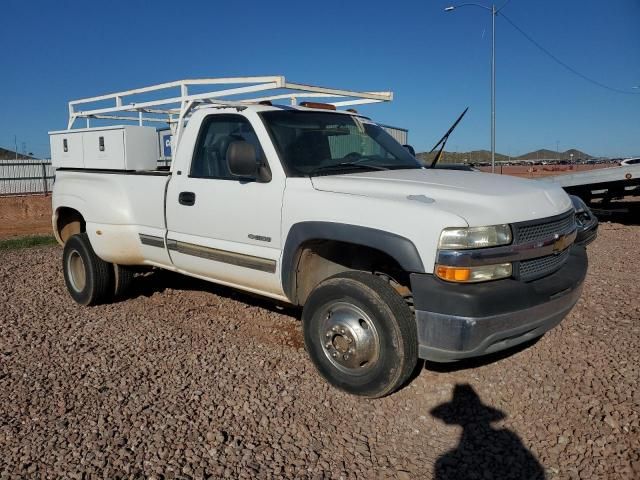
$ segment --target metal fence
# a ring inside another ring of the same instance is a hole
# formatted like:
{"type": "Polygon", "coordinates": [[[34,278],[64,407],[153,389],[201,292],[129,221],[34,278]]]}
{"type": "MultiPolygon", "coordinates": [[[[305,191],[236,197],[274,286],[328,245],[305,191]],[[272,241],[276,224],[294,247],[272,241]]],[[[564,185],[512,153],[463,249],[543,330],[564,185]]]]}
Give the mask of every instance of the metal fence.
{"type": "Polygon", "coordinates": [[[54,180],[54,170],[50,161],[30,160],[0,160],[0,196],[31,194],[46,194],[52,191],[54,180]]]}

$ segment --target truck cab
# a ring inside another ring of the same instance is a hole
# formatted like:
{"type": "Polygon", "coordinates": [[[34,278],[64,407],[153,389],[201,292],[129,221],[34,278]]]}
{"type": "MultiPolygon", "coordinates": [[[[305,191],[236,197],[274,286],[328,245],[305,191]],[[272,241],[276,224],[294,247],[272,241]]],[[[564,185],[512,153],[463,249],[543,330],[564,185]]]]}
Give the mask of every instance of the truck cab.
{"type": "MultiPolygon", "coordinates": [[[[352,98],[328,104],[314,102],[283,106],[271,103],[272,97],[238,101],[221,101],[219,95],[180,98],[181,106],[174,130],[174,153],[170,169],[140,168],[149,146],[144,133],[135,131],[107,136],[99,128],[52,132],[52,152],[82,144],[80,158],[59,159],[53,198],[53,229],[64,249],[63,270],[71,298],[84,305],[99,304],[125,292],[139,266],[162,268],[251,292],[301,307],[305,346],[319,373],[336,387],[361,396],[378,397],[391,393],[405,383],[420,358],[444,363],[488,354],[540,336],[560,322],[578,300],[587,268],[586,248],[574,243],[578,232],[573,201],[556,185],[476,172],[428,169],[374,121],[353,110],[341,111],[336,107],[390,98],[383,93],[353,92],[292,84],[279,77],[279,86],[315,98],[320,94],[352,98]],[[117,158],[97,161],[114,151],[117,158]],[[208,99],[193,109],[193,101],[208,99]]],[[[139,112],[154,107],[135,102],[124,106],[121,98],[138,93],[118,92],[114,109],[139,112]]],[[[73,119],[98,115],[91,109],[72,114],[73,119]]]]}

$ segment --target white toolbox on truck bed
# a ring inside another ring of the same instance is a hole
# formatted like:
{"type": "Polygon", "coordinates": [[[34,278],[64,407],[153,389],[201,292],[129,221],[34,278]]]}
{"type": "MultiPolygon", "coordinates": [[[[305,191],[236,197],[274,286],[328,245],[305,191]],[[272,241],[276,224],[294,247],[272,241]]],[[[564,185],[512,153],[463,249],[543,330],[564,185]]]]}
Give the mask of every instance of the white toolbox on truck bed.
{"type": "Polygon", "coordinates": [[[158,155],[158,137],[155,128],[143,126],[110,126],[49,132],[50,138],[52,161],[53,167],[58,168],[104,169],[111,170],[156,170],[158,155]]]}

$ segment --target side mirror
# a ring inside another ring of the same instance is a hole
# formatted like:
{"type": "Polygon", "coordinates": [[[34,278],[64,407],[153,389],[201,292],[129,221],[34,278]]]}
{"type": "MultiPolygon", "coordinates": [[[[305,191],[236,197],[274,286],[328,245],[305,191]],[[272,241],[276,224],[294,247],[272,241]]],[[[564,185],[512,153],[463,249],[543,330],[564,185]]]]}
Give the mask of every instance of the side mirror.
{"type": "Polygon", "coordinates": [[[410,145],[406,144],[402,146],[411,154],[411,155],[415,157],[416,155],[416,153],[414,147],[410,145]]]}
{"type": "Polygon", "coordinates": [[[251,143],[244,141],[234,141],[229,146],[227,150],[226,157],[227,163],[231,174],[238,177],[256,179],[258,175],[258,170],[260,165],[257,157],[255,147],[251,143]]]}

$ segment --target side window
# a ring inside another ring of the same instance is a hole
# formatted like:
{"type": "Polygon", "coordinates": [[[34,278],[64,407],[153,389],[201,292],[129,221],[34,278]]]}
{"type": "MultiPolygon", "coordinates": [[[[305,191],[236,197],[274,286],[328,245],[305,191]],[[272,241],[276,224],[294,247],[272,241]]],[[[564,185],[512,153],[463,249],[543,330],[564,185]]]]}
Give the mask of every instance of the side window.
{"type": "Polygon", "coordinates": [[[246,141],[254,145],[259,159],[263,160],[264,156],[257,137],[250,123],[246,118],[239,115],[230,115],[219,114],[211,115],[204,120],[197,141],[190,172],[190,177],[235,180],[239,180],[229,170],[226,158],[226,154],[230,144],[235,141],[246,141]]]}

